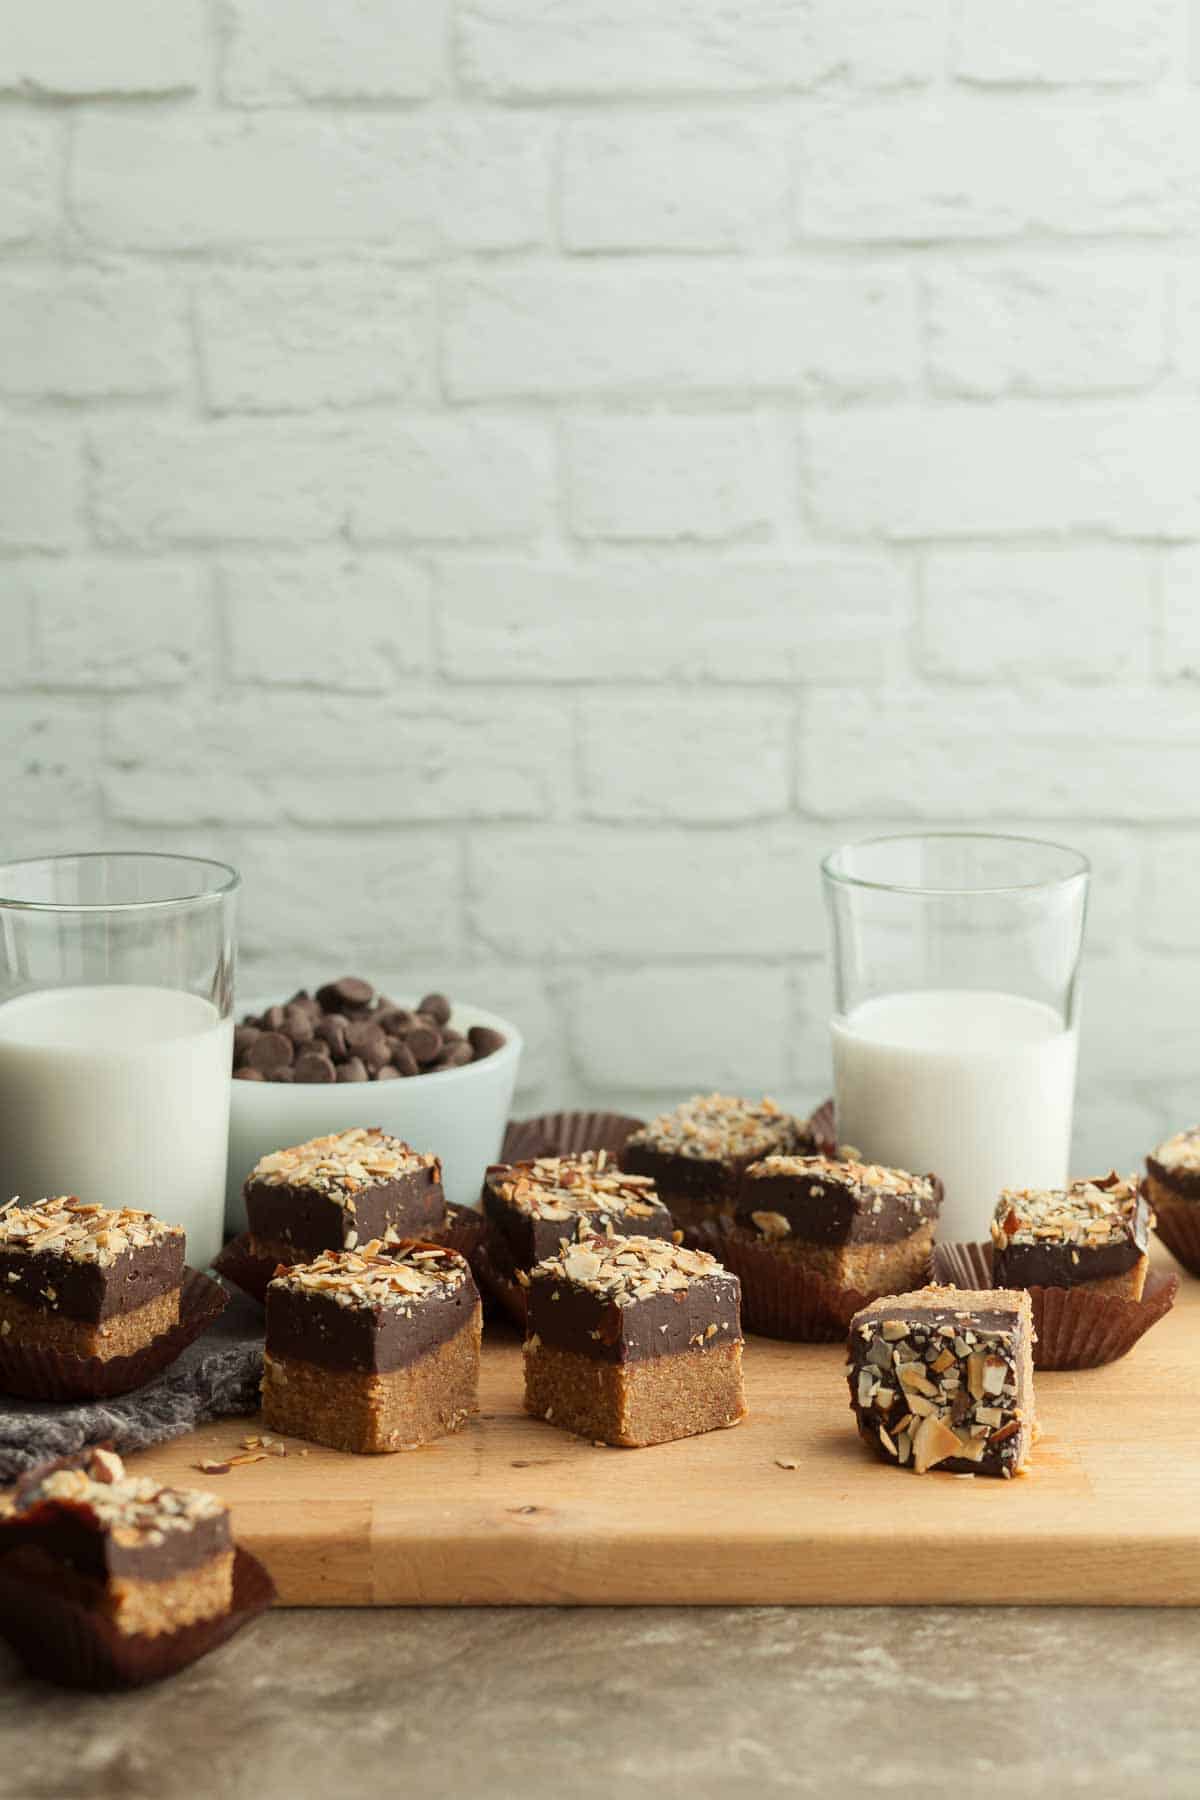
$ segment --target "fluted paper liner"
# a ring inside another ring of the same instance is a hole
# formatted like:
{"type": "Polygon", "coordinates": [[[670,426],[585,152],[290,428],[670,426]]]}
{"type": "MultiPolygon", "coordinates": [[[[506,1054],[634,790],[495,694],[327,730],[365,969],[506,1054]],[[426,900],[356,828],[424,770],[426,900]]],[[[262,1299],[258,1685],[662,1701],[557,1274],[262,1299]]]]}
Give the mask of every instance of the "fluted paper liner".
{"type": "Polygon", "coordinates": [[[807,1122],[810,1130],[816,1142],[818,1152],[827,1155],[835,1155],[837,1147],[834,1101],[830,1098],[821,1103],[810,1116],[807,1122]]]}
{"type": "Polygon", "coordinates": [[[762,1336],[792,1341],[816,1343],[844,1340],[853,1315],[880,1295],[880,1290],[865,1292],[839,1286],[806,1270],[801,1263],[747,1234],[747,1230],[720,1221],[687,1237],[693,1247],[711,1252],[724,1266],[739,1277],[742,1290],[742,1328],[762,1336]]]}
{"type": "Polygon", "coordinates": [[[136,1353],[109,1359],[76,1356],[54,1349],[0,1339],[0,1392],[41,1401],[81,1401],[113,1398],[141,1388],[174,1363],[185,1348],[214,1322],[229,1301],[219,1283],[193,1269],[185,1268],[180,1297],[180,1321],[136,1353]]]}
{"type": "Polygon", "coordinates": [[[1190,1274],[1200,1276],[1200,1202],[1190,1202],[1168,1210],[1164,1208],[1157,1212],[1154,1228],[1159,1239],[1190,1274]]]}
{"type": "MultiPolygon", "coordinates": [[[[1030,1286],[1027,1290],[1031,1299],[1035,1332],[1034,1367],[1046,1371],[1078,1370],[1102,1366],[1125,1356],[1145,1333],[1171,1309],[1180,1281],[1174,1273],[1150,1268],[1141,1300],[1091,1293],[1085,1285],[1072,1288],[1030,1286]]],[[[979,1242],[935,1245],[933,1264],[934,1281],[965,1289],[992,1288],[992,1245],[979,1242]]]]}
{"type": "MultiPolygon", "coordinates": [[[[279,1260],[275,1255],[262,1256],[254,1251],[251,1234],[247,1232],[234,1237],[224,1246],[214,1265],[221,1276],[261,1305],[265,1305],[267,1288],[279,1265],[279,1260]]],[[[423,1242],[443,1245],[459,1253],[469,1262],[474,1273],[477,1253],[485,1232],[485,1222],[478,1210],[447,1202],[444,1221],[439,1225],[423,1225],[416,1235],[423,1242]]],[[[315,1250],[297,1259],[302,1262],[314,1258],[321,1253],[315,1250]]]]}
{"type": "Polygon", "coordinates": [[[229,1613],[156,1636],[122,1634],[109,1619],[83,1605],[58,1595],[44,1585],[21,1579],[18,1551],[0,1559],[0,1633],[31,1674],[64,1687],[102,1691],[147,1686],[177,1672],[228,1641],[275,1601],[275,1587],[264,1566],[246,1550],[236,1547],[233,1572],[233,1604],[229,1613]]]}
{"type": "Polygon", "coordinates": [[[484,1239],[473,1264],[479,1285],[486,1301],[492,1301],[524,1335],[527,1325],[527,1301],[525,1288],[517,1282],[510,1268],[506,1263],[500,1246],[493,1235],[484,1239]]]}
{"type": "Polygon", "coordinates": [[[508,1163],[531,1160],[544,1156],[577,1155],[585,1151],[604,1151],[617,1160],[630,1135],[645,1123],[631,1116],[608,1112],[573,1111],[543,1115],[525,1120],[510,1120],[505,1135],[500,1160],[508,1163]]]}

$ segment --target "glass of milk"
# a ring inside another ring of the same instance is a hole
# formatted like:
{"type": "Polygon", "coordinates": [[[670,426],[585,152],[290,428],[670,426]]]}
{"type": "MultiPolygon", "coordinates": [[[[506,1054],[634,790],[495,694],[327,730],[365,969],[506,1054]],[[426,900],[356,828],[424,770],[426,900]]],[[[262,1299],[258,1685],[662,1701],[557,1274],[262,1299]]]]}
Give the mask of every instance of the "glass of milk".
{"type": "Polygon", "coordinates": [[[945,1185],[941,1238],[985,1241],[994,1203],[1004,1186],[1058,1187],[1067,1180],[1077,1057],[1079,975],[1089,877],[1088,859],[1072,849],[1031,839],[964,833],[934,833],[873,839],[841,847],[821,864],[834,951],[835,1010],[831,1026],[838,1138],[877,1163],[940,1175],[945,1185]]]}
{"type": "Polygon", "coordinates": [[[237,872],[221,864],[188,857],[133,853],[63,856],[0,865],[0,1201],[17,1194],[26,1202],[67,1192],[109,1206],[143,1208],[186,1228],[188,1263],[205,1268],[221,1246],[231,1080],[237,872]]]}

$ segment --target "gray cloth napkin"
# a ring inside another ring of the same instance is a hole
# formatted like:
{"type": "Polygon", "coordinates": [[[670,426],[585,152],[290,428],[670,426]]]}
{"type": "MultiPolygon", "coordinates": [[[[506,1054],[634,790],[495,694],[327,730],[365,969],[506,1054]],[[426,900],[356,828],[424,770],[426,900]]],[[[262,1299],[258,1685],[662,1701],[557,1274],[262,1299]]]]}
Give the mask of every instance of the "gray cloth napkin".
{"type": "Polygon", "coordinates": [[[87,1445],[110,1440],[121,1455],[179,1436],[201,1423],[217,1418],[257,1412],[263,1357],[263,1313],[253,1302],[237,1294],[213,1326],[189,1346],[167,1371],[136,1393],[96,1402],[48,1403],[0,1395],[0,1483],[46,1459],[72,1453],[87,1445]]]}

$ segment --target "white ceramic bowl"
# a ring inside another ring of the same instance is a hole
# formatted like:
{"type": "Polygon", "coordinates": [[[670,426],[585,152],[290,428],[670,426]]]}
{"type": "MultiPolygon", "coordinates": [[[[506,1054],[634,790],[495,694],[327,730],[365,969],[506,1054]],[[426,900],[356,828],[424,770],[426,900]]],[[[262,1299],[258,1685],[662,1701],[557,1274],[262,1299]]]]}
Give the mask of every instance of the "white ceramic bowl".
{"type": "MultiPolygon", "coordinates": [[[[389,1081],[329,1084],[293,1084],[232,1080],[229,1163],[227,1172],[226,1229],[240,1233],[247,1226],[241,1190],[244,1179],[261,1156],[317,1136],[359,1126],[378,1126],[421,1151],[432,1151],[442,1159],[446,1199],[461,1205],[478,1205],[484,1168],[499,1157],[524,1041],[512,1023],[479,1007],[455,1006],[450,1023],[464,1034],[473,1024],[491,1027],[505,1034],[506,1044],[490,1056],[464,1066],[389,1081]]],[[[273,1002],[251,998],[238,1003],[237,1016],[261,1012],[273,1002]]],[[[416,999],[398,998],[396,1004],[415,1008],[416,999]]]]}

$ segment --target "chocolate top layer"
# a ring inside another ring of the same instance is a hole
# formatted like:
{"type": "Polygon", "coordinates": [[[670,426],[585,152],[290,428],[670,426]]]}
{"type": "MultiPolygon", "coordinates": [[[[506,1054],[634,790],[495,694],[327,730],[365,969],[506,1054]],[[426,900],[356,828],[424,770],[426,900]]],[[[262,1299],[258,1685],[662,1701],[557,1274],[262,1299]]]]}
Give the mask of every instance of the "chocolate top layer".
{"type": "Polygon", "coordinates": [[[386,1249],[378,1240],[357,1251],[323,1253],[311,1263],[280,1270],[268,1286],[266,1300],[266,1347],[268,1354],[340,1369],[383,1373],[409,1364],[459,1331],[480,1303],[466,1260],[450,1249],[417,1241],[404,1241],[386,1249]]]}
{"type": "Polygon", "coordinates": [[[737,1222],[753,1226],[767,1239],[793,1238],[816,1244],[872,1243],[898,1241],[936,1219],[941,1203],[941,1185],[936,1178],[825,1155],[781,1155],[773,1155],[752,1164],[742,1177],[736,1208],[737,1222]]]}
{"type": "Polygon", "coordinates": [[[181,1227],[168,1224],[149,1213],[128,1208],[110,1209],[74,1196],[61,1196],[24,1207],[11,1202],[0,1211],[0,1248],[13,1253],[56,1254],[68,1260],[110,1267],[127,1248],[142,1248],[172,1239],[182,1245],[185,1233],[181,1227]]]}
{"type": "Polygon", "coordinates": [[[562,1157],[546,1156],[521,1163],[493,1165],[486,1172],[483,1197],[486,1216],[506,1242],[516,1266],[526,1268],[553,1252],[561,1242],[595,1232],[628,1233],[667,1238],[673,1229],[671,1215],[655,1194],[653,1177],[623,1172],[602,1151],[562,1157]]]}
{"type": "Polygon", "coordinates": [[[695,1096],[631,1134],[625,1149],[647,1149],[669,1156],[718,1161],[760,1156],[790,1147],[799,1124],[767,1097],[757,1102],[715,1093],[705,1096],[695,1096]]]}
{"type": "Polygon", "coordinates": [[[0,1547],[34,1544],[88,1575],[132,1575],[142,1579],[162,1579],[201,1564],[231,1545],[229,1510],[219,1499],[203,1490],[166,1488],[149,1478],[127,1477],[121,1459],[108,1450],[94,1449],[29,1470],[18,1483],[0,1521],[0,1547]]]}
{"type": "Polygon", "coordinates": [[[274,1153],[261,1159],[246,1181],[243,1191],[251,1235],[274,1246],[295,1250],[305,1258],[322,1250],[350,1248],[390,1233],[411,1237],[442,1223],[445,1213],[440,1161],[376,1129],[358,1128],[274,1153]]]}
{"type": "Polygon", "coordinates": [[[11,1203],[0,1213],[0,1291],[12,1298],[90,1324],[132,1310],[182,1285],[185,1238],[184,1230],[137,1209],[109,1209],[68,1195],[23,1208],[11,1203]]]}
{"type": "Polygon", "coordinates": [[[247,1182],[261,1187],[282,1186],[292,1189],[309,1188],[334,1204],[345,1205],[373,1186],[390,1184],[400,1176],[432,1168],[440,1180],[440,1161],[435,1155],[419,1153],[409,1145],[377,1128],[359,1128],[317,1138],[263,1156],[250,1173],[247,1182]]]}
{"type": "Polygon", "coordinates": [[[1175,1193],[1190,1199],[1200,1199],[1200,1125],[1180,1131],[1160,1144],[1147,1158],[1147,1167],[1150,1174],[1175,1193]]]}
{"type": "Polygon", "coordinates": [[[740,1342],[740,1283],[714,1257],[657,1239],[642,1237],[591,1238],[565,1247],[533,1268],[528,1295],[530,1338],[604,1362],[621,1363],[740,1342]]]}
{"type": "Polygon", "coordinates": [[[939,1466],[952,1472],[1012,1475],[1021,1460],[1023,1428],[1032,1417],[1032,1397],[1024,1392],[1024,1359],[1033,1325],[1028,1293],[1000,1290],[981,1292],[933,1288],[915,1294],[887,1297],[856,1314],[850,1326],[847,1370],[852,1404],[862,1432],[889,1458],[920,1473],[939,1466]]]}
{"type": "Polygon", "coordinates": [[[1114,1172],[1098,1180],[1078,1180],[1061,1190],[1006,1189],[1000,1196],[990,1228],[993,1247],[993,1273],[999,1285],[1068,1287],[1125,1273],[1147,1252],[1151,1216],[1135,1179],[1125,1180],[1114,1172]]]}

